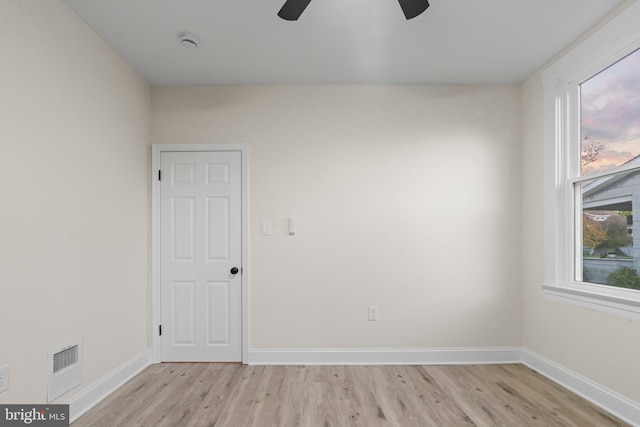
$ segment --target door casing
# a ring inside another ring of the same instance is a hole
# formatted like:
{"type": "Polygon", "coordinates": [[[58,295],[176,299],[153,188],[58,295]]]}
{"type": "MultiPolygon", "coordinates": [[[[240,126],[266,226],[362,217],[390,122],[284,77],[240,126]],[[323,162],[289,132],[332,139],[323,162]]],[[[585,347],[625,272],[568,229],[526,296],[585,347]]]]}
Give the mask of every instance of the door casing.
{"type": "Polygon", "coordinates": [[[151,335],[152,339],[152,363],[161,363],[161,341],[159,333],[159,327],[161,323],[161,315],[160,268],[161,264],[160,255],[160,189],[158,177],[158,171],[160,167],[160,153],[165,152],[194,152],[237,151],[241,153],[242,176],[241,215],[242,263],[243,273],[241,277],[242,296],[241,300],[242,320],[242,363],[248,363],[248,285],[249,281],[248,256],[248,146],[244,144],[152,144],[151,178],[152,186],[151,231],[151,243],[152,319],[151,335]]]}

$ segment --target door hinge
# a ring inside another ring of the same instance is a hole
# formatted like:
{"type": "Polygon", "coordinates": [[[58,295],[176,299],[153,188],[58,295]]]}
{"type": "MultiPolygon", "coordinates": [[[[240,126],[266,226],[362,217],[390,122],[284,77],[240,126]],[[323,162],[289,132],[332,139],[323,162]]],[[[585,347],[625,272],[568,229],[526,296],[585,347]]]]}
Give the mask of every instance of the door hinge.
{"type": "Polygon", "coordinates": [[[162,333],[162,325],[159,325],[159,334],[161,337],[162,333]]]}
{"type": "Polygon", "coordinates": [[[161,181],[161,175],[162,177],[161,171],[162,170],[158,170],[158,180],[161,181]]]}

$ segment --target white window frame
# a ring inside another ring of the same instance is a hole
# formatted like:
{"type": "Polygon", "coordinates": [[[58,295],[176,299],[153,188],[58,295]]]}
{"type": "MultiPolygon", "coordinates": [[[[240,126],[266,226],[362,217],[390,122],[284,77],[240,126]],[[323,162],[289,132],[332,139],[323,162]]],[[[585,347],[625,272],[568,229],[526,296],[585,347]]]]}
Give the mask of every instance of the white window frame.
{"type": "MultiPolygon", "coordinates": [[[[545,282],[542,286],[546,297],[553,300],[640,321],[640,291],[575,281],[574,270],[578,257],[582,257],[582,251],[576,251],[575,235],[576,219],[574,208],[576,195],[573,188],[580,166],[580,132],[579,85],[629,54],[640,48],[640,3],[634,3],[544,71],[542,77],[544,88],[544,248],[545,282]]],[[[603,176],[637,167],[637,165],[624,165],[611,171],[593,176],[603,176]]]]}

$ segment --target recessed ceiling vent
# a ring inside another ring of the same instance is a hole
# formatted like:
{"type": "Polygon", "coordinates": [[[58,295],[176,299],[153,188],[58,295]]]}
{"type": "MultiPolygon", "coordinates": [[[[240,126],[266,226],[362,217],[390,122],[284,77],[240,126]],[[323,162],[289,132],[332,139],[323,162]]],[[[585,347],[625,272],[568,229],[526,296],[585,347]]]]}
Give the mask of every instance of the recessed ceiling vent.
{"type": "Polygon", "coordinates": [[[192,33],[184,32],[179,35],[179,40],[182,46],[189,49],[194,49],[198,47],[200,43],[198,36],[192,33]]]}
{"type": "Polygon", "coordinates": [[[81,384],[81,375],[80,342],[76,342],[65,346],[49,350],[48,355],[48,402],[51,402],[69,391],[75,387],[81,384]]]}

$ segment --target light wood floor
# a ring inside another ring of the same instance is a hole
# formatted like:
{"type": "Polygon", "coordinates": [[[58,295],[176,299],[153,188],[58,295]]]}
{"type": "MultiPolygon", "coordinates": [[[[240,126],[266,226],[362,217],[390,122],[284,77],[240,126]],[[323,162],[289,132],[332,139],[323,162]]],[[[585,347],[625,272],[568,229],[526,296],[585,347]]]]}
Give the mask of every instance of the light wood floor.
{"type": "Polygon", "coordinates": [[[510,426],[625,426],[623,422],[522,365],[436,366],[245,366],[238,364],[166,363],[151,366],[75,422],[72,427],[161,426],[226,427],[255,426],[261,427],[282,426],[328,427],[343,426],[510,426]]]}

